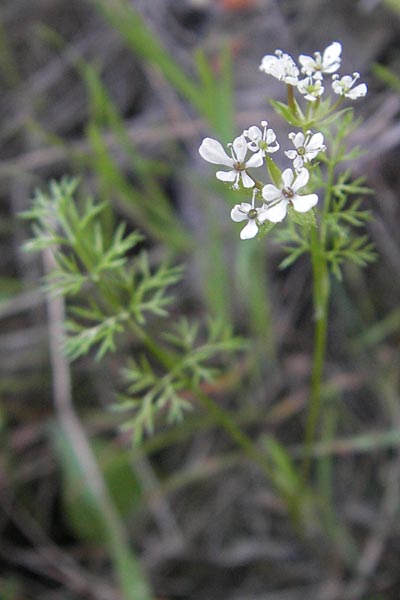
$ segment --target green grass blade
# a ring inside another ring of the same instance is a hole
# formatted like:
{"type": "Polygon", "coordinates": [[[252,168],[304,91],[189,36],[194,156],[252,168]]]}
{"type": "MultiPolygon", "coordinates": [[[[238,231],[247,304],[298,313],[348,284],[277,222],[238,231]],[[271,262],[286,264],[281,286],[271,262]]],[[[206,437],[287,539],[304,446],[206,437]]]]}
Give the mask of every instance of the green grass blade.
{"type": "Polygon", "coordinates": [[[393,71],[387,67],[379,64],[375,64],[372,68],[374,75],[378,77],[384,84],[391,88],[400,93],[400,77],[393,71]]]}
{"type": "MultiPolygon", "coordinates": [[[[165,240],[172,248],[179,250],[187,248],[189,241],[185,231],[179,222],[167,197],[154,176],[157,172],[158,165],[141,157],[129,137],[123,120],[115,107],[96,70],[90,64],[80,63],[80,70],[87,86],[91,108],[92,122],[88,129],[88,138],[95,152],[95,158],[94,165],[99,176],[103,183],[107,180],[117,185],[117,189],[122,197],[135,204],[135,209],[147,231],[151,232],[156,238],[165,240]],[[139,185],[139,189],[131,184],[121,171],[104,143],[102,131],[104,127],[113,132],[130,161],[139,185]]],[[[107,191],[111,191],[110,186],[106,185],[107,191]]]]}
{"type": "Polygon", "coordinates": [[[86,510],[86,519],[89,514],[93,522],[102,527],[105,543],[110,555],[124,600],[153,600],[153,596],[141,567],[135,556],[128,545],[124,528],[106,490],[106,496],[101,493],[95,493],[88,481],[86,471],[82,465],[74,444],[67,434],[61,428],[54,426],[51,433],[58,452],[63,475],[66,485],[73,486],[75,490],[79,490],[86,510]]]}
{"type": "Polygon", "coordinates": [[[230,48],[226,44],[222,49],[215,67],[214,68],[211,60],[206,58],[203,50],[198,50],[195,56],[197,70],[200,82],[204,103],[203,113],[211,126],[220,139],[226,143],[231,141],[235,135],[234,108],[233,100],[234,94],[233,89],[232,62],[230,48]]]}
{"type": "Polygon", "coordinates": [[[132,50],[159,70],[178,92],[202,113],[204,112],[203,96],[199,91],[197,83],[191,79],[169,55],[146,24],[138,12],[134,7],[123,0],[89,0],[104,17],[118,32],[132,50]]]}
{"type": "Polygon", "coordinates": [[[96,171],[109,197],[117,197],[120,205],[124,212],[135,220],[136,224],[148,234],[155,239],[163,241],[176,250],[180,250],[186,246],[186,239],[168,214],[155,202],[139,189],[129,182],[107,147],[102,134],[98,127],[93,124],[88,127],[87,135],[93,150],[93,155],[91,159],[91,165],[96,171]]]}
{"type": "Polygon", "coordinates": [[[219,71],[221,72],[216,74],[216,96],[214,106],[214,110],[216,114],[215,119],[215,130],[224,142],[229,142],[234,138],[235,134],[234,103],[233,75],[231,49],[227,43],[222,47],[219,59],[219,71]]]}

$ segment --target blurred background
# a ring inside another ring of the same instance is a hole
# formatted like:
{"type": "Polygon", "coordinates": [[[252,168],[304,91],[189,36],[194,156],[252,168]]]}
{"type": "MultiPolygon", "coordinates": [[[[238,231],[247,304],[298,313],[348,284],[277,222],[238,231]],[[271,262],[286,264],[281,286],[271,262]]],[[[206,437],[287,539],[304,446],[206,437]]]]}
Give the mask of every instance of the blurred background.
{"type": "Polygon", "coordinates": [[[167,600],[398,600],[400,596],[400,303],[400,1],[381,0],[125,0],[1,0],[0,13],[0,437],[0,600],[149,600],[140,590],[128,596],[121,591],[121,572],[113,567],[116,550],[108,547],[73,451],[59,433],[60,415],[55,408],[54,374],[59,359],[80,427],[87,435],[122,528],[128,535],[129,568],[148,580],[155,598],[167,600]],[[233,198],[214,178],[214,170],[197,155],[201,140],[207,135],[228,143],[246,127],[267,119],[281,138],[287,135],[267,99],[284,99],[284,86],[258,69],[262,56],[280,48],[294,57],[323,49],[335,39],[343,44],[342,74],[359,71],[370,88],[366,98],[357,102],[356,114],[363,119],[350,140],[365,152],[352,163],[355,176],[364,176],[372,192],[364,201],[374,218],[366,225],[378,255],[377,262],[365,269],[346,267],[342,282],[333,281],[323,418],[324,446],[320,448],[315,475],[322,515],[309,515],[309,534],[305,540],[291,523],[284,502],[255,466],[248,463],[222,432],[196,409],[181,427],[160,426],[139,452],[131,449],[129,435],[120,431],[120,418],[106,409],[113,401],[124,353],[117,353],[99,363],[89,356],[66,367],[48,340],[52,324],[41,287],[42,258],[21,251],[31,231],[17,215],[30,207],[33,190],[66,174],[80,177],[81,192],[109,202],[116,221],[123,220],[146,235],[146,246],[156,263],[163,255],[188,266],[173,313],[201,317],[210,312],[231,321],[236,331],[255,340],[260,368],[250,375],[246,362],[233,364],[211,394],[243,424],[256,441],[266,433],[278,436],[295,462],[299,456],[308,394],[313,329],[310,266],[306,258],[285,271],[278,270],[285,253],[272,239],[240,245],[237,227],[228,219],[233,198]],[[148,209],[154,202],[163,207],[156,216],[148,209]]]}

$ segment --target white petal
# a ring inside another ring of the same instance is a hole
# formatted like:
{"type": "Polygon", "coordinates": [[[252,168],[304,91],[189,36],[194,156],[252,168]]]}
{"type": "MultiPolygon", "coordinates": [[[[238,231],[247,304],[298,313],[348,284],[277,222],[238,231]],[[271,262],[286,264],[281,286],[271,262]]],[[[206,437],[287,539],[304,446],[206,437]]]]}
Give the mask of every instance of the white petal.
{"type": "Polygon", "coordinates": [[[342,77],[340,81],[347,89],[350,89],[351,87],[354,83],[353,77],[349,75],[346,75],[342,77]]]}
{"type": "Polygon", "coordinates": [[[296,150],[288,150],[290,151],[285,151],[284,153],[290,160],[294,160],[296,158],[297,154],[296,150]]]}
{"type": "Polygon", "coordinates": [[[242,171],[241,174],[242,182],[244,187],[246,188],[250,188],[254,187],[255,183],[248,174],[244,171],[242,171]]]}
{"type": "Polygon", "coordinates": [[[297,87],[298,91],[302,94],[306,94],[308,89],[308,87],[310,84],[310,78],[308,77],[304,79],[299,81],[297,87]]]}
{"type": "Polygon", "coordinates": [[[312,151],[320,148],[323,144],[324,138],[323,139],[323,134],[319,132],[313,134],[310,139],[307,145],[307,151],[312,151]]]}
{"type": "Polygon", "coordinates": [[[341,64],[341,61],[339,60],[336,61],[331,63],[326,66],[324,66],[323,71],[325,73],[329,74],[333,73],[338,70],[341,64]]]}
{"type": "Polygon", "coordinates": [[[343,95],[344,93],[343,87],[340,82],[341,81],[335,80],[332,83],[332,88],[335,94],[343,95]]]}
{"type": "Polygon", "coordinates": [[[233,182],[236,180],[238,173],[236,170],[234,170],[227,172],[223,171],[219,171],[216,173],[216,177],[220,180],[226,182],[233,182]]]}
{"type": "Polygon", "coordinates": [[[266,140],[267,144],[271,144],[276,141],[276,136],[275,132],[271,129],[267,129],[266,136],[266,140]]]}
{"type": "Polygon", "coordinates": [[[309,172],[308,170],[304,168],[305,169],[301,169],[297,175],[296,179],[293,184],[292,188],[295,192],[306,185],[308,183],[309,177],[309,172]]]}
{"type": "Polygon", "coordinates": [[[263,197],[266,202],[270,202],[275,201],[282,197],[282,191],[272,184],[266,184],[262,189],[262,195],[263,197]]]}
{"type": "Polygon", "coordinates": [[[257,126],[251,126],[246,132],[247,137],[254,141],[262,138],[262,133],[259,127],[257,126]]]}
{"type": "Polygon", "coordinates": [[[342,47],[339,42],[334,42],[326,48],[323,54],[323,63],[325,72],[334,72],[332,71],[327,71],[325,65],[328,66],[334,63],[339,63],[338,68],[340,65],[340,58],[342,47]]]}
{"type": "Polygon", "coordinates": [[[279,150],[280,146],[278,142],[276,142],[276,144],[274,146],[270,145],[268,145],[267,152],[269,153],[273,153],[279,150]]]}
{"type": "Polygon", "coordinates": [[[282,79],[284,82],[290,85],[295,86],[298,84],[298,80],[297,76],[293,76],[285,75],[282,79]]]}
{"type": "Polygon", "coordinates": [[[298,155],[294,158],[293,165],[296,171],[300,171],[302,169],[304,162],[303,157],[298,155]]]}
{"type": "Polygon", "coordinates": [[[302,66],[302,72],[306,74],[310,74],[314,72],[316,67],[316,63],[314,59],[312,57],[305,55],[300,55],[299,57],[299,61],[302,66]]]}
{"type": "Polygon", "coordinates": [[[308,162],[314,159],[318,154],[320,150],[321,149],[316,149],[318,150],[311,150],[313,151],[307,150],[307,153],[303,156],[304,160],[304,162],[308,162]]]}
{"type": "Polygon", "coordinates": [[[317,204],[318,198],[317,194],[312,194],[301,196],[296,194],[291,200],[294,208],[297,212],[303,213],[307,212],[317,204]]]}
{"type": "Polygon", "coordinates": [[[297,148],[304,145],[305,137],[303,133],[301,132],[299,132],[294,136],[293,141],[293,142],[296,148],[297,148]]]}
{"type": "Polygon", "coordinates": [[[236,157],[239,162],[243,162],[247,153],[247,143],[245,137],[243,135],[236,137],[233,142],[233,146],[234,152],[236,157]]]}
{"type": "Polygon", "coordinates": [[[263,153],[264,152],[260,151],[251,156],[247,162],[246,160],[246,167],[251,168],[256,168],[262,166],[263,162],[263,153]]]}
{"type": "Polygon", "coordinates": [[[316,98],[322,95],[324,91],[324,86],[322,86],[321,81],[315,81],[314,84],[314,88],[312,92],[312,93],[314,96],[316,98]]]}
{"type": "Polygon", "coordinates": [[[232,158],[228,156],[223,147],[221,143],[211,138],[205,138],[202,143],[199,149],[199,152],[203,159],[211,163],[215,164],[219,164],[229,166],[233,166],[234,162],[232,158]]]}
{"type": "Polygon", "coordinates": [[[242,203],[234,206],[231,211],[231,219],[236,222],[240,222],[248,219],[248,213],[251,208],[252,208],[250,204],[248,203],[242,203]]]}
{"type": "Polygon", "coordinates": [[[367,92],[367,87],[365,83],[363,83],[358,85],[354,88],[350,90],[346,95],[345,93],[346,96],[352,99],[357,99],[357,98],[365,96],[367,92]]]}
{"type": "Polygon", "coordinates": [[[262,59],[259,69],[267,74],[270,74],[274,76],[279,78],[279,60],[276,56],[270,55],[265,55],[262,59]]]}
{"type": "Polygon", "coordinates": [[[247,224],[242,230],[240,234],[240,237],[242,240],[254,238],[257,235],[258,231],[258,227],[256,222],[254,219],[250,219],[247,224]]]}
{"type": "Polygon", "coordinates": [[[259,208],[258,211],[257,218],[260,223],[262,223],[266,220],[268,219],[268,209],[267,205],[263,205],[263,207],[259,208]]]}
{"type": "Polygon", "coordinates": [[[285,169],[282,174],[282,179],[284,187],[289,187],[292,185],[294,177],[294,173],[293,173],[292,169],[288,168],[289,169],[285,169]]]}
{"type": "Polygon", "coordinates": [[[276,223],[281,221],[285,218],[287,210],[287,205],[288,201],[285,199],[281,199],[283,200],[275,205],[275,206],[268,208],[265,212],[266,219],[270,220],[272,222],[276,223]]]}

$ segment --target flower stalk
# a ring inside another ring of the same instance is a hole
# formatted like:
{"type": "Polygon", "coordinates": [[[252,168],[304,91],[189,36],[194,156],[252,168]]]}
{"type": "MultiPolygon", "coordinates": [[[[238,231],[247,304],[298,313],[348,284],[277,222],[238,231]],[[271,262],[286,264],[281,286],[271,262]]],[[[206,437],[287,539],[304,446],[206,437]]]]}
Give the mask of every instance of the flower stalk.
{"type": "Polygon", "coordinates": [[[310,247],[313,277],[313,300],[315,325],[313,354],[311,375],[310,398],[309,406],[305,429],[305,454],[303,466],[304,479],[308,479],[312,450],[315,439],[319,416],[321,411],[322,397],[322,383],[327,343],[328,311],[330,288],[328,267],[325,255],[324,241],[315,228],[311,233],[311,243],[310,247]]]}
{"type": "MultiPolygon", "coordinates": [[[[287,105],[278,102],[272,103],[276,111],[290,124],[299,127],[300,131],[289,133],[293,147],[284,151],[284,155],[292,161],[293,169],[280,169],[271,154],[278,151],[281,146],[274,131],[267,129],[267,123],[263,121],[264,133],[256,125],[245,130],[232,144],[240,146],[248,180],[253,181],[252,204],[242,202],[232,209],[231,218],[235,221],[249,220],[240,235],[241,239],[248,239],[265,234],[274,226],[288,219],[294,222],[280,236],[290,254],[282,263],[289,267],[304,251],[309,253],[312,266],[315,329],[310,388],[310,398],[305,428],[303,473],[305,482],[308,477],[313,445],[315,441],[322,404],[323,376],[327,344],[330,290],[330,270],[340,277],[339,265],[347,258],[361,265],[374,260],[368,244],[364,245],[356,240],[352,244],[351,237],[342,223],[358,223],[361,213],[355,214],[351,208],[345,208],[346,197],[335,189],[335,167],[340,161],[341,143],[352,121],[337,111],[344,99],[356,100],[368,93],[366,84],[358,82],[359,74],[339,76],[342,47],[339,42],[333,42],[322,52],[315,52],[313,56],[300,55],[297,64],[290,55],[278,50],[272,55],[265,55],[261,61],[260,70],[286,84],[287,105]],[[333,122],[338,122],[336,138],[328,127],[327,132],[332,145],[325,159],[326,146],[321,131],[312,131],[310,127],[323,128],[328,121],[333,122]],[[269,182],[262,183],[246,170],[250,167],[259,166],[260,160],[265,162],[269,182]],[[323,206],[317,220],[314,212],[319,200],[316,190],[323,186],[325,190],[323,206]],[[330,78],[331,94],[340,96],[336,101],[330,98],[322,100],[330,78]],[[247,149],[255,154],[247,160],[243,140],[247,142],[247,149]],[[323,161],[327,166],[324,178],[318,161],[323,161]],[[303,104],[296,101],[295,91],[302,97],[303,104]],[[261,201],[263,205],[256,207],[255,201],[261,201]],[[299,233],[299,227],[305,230],[299,233]]],[[[217,156],[211,151],[211,144],[205,140],[200,148],[200,155],[210,163],[227,164],[225,150],[217,156]]],[[[220,142],[212,141],[213,149],[220,142]]],[[[351,183],[346,192],[351,195],[351,183]]],[[[217,178],[222,179],[218,171],[217,178]]]]}

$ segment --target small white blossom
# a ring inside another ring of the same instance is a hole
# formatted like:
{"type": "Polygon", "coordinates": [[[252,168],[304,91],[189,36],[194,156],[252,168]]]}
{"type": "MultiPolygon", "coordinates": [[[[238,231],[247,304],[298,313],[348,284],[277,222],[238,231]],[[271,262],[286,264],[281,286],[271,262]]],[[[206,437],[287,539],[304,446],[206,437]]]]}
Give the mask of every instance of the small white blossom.
{"type": "Polygon", "coordinates": [[[260,167],[263,163],[263,155],[260,151],[252,155],[247,161],[245,160],[248,149],[247,142],[243,135],[234,139],[233,144],[229,144],[232,157],[228,156],[221,143],[211,138],[205,138],[199,148],[199,152],[203,159],[211,163],[226,166],[232,169],[228,171],[218,171],[215,176],[220,180],[226,182],[232,182],[235,189],[239,188],[239,181],[241,180],[244,187],[249,188],[254,187],[254,181],[246,172],[246,168],[253,168],[260,167]]]}
{"type": "Polygon", "coordinates": [[[311,194],[301,195],[297,192],[308,183],[309,177],[309,173],[306,169],[302,169],[296,176],[291,169],[286,169],[282,174],[282,186],[279,188],[272,184],[268,184],[262,188],[262,195],[266,203],[266,210],[262,216],[274,223],[282,221],[286,215],[289,202],[297,212],[306,213],[317,204],[318,200],[317,194],[311,194]]]}
{"type": "Polygon", "coordinates": [[[248,129],[243,131],[243,136],[248,139],[247,144],[248,148],[253,152],[261,151],[264,157],[267,153],[273,153],[279,150],[279,144],[276,139],[276,134],[271,128],[267,128],[268,122],[263,120],[260,125],[263,127],[263,131],[257,126],[252,126],[248,129]]]}
{"type": "Polygon", "coordinates": [[[332,85],[333,91],[337,94],[344,96],[353,100],[366,95],[367,91],[367,85],[364,83],[359,84],[355,87],[353,87],[356,81],[360,78],[360,74],[356,72],[352,76],[348,75],[343,76],[340,80],[338,75],[333,75],[333,80],[332,85]]]}
{"type": "Polygon", "coordinates": [[[252,203],[243,202],[234,206],[231,212],[232,221],[239,222],[247,220],[245,227],[241,230],[240,237],[242,240],[254,238],[258,232],[259,223],[264,222],[267,218],[267,212],[265,206],[254,208],[255,198],[257,191],[255,189],[253,193],[252,203]]]}
{"type": "Polygon", "coordinates": [[[310,162],[312,160],[321,152],[325,151],[326,147],[323,143],[323,137],[322,133],[318,132],[313,135],[311,131],[307,131],[305,136],[302,132],[295,133],[293,132],[288,135],[296,149],[285,151],[285,155],[290,159],[293,160],[293,165],[297,172],[303,167],[304,163],[310,162]]]}
{"type": "Polygon", "coordinates": [[[297,85],[299,73],[299,70],[295,63],[290,55],[284,53],[280,50],[276,50],[274,55],[265,55],[262,59],[260,70],[268,74],[273,76],[279,80],[291,85],[297,85]]]}
{"type": "Polygon", "coordinates": [[[298,81],[297,88],[300,93],[304,95],[307,100],[314,102],[322,95],[324,91],[324,87],[322,85],[320,80],[313,80],[312,77],[306,77],[305,79],[298,81]]]}
{"type": "Polygon", "coordinates": [[[323,80],[323,74],[331,74],[337,71],[341,63],[340,54],[341,56],[342,47],[339,42],[334,42],[326,48],[321,57],[321,52],[315,52],[313,57],[305,55],[299,55],[299,61],[302,66],[302,72],[308,76],[312,76],[316,80],[323,80]]]}

